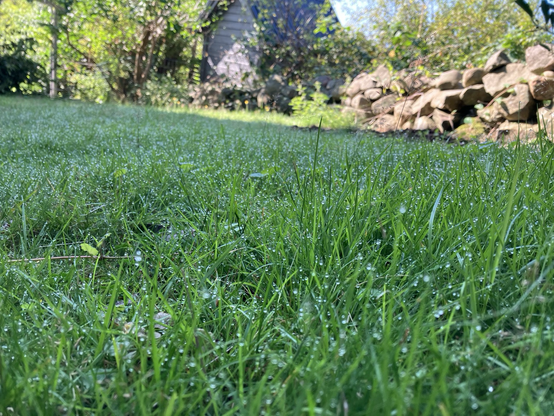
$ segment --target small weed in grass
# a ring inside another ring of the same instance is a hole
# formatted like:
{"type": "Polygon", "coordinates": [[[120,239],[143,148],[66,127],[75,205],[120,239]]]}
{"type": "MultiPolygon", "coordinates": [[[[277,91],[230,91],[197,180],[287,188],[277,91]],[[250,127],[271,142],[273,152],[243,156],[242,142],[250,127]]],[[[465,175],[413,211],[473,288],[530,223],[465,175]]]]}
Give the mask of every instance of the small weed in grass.
{"type": "Polygon", "coordinates": [[[146,108],[2,98],[0,109],[0,410],[17,414],[394,414],[398,415],[515,414],[550,414],[554,400],[553,247],[554,164],[551,145],[504,148],[493,146],[457,146],[371,137],[367,135],[293,130],[256,114],[233,115],[226,121],[222,112],[169,112],[146,108]]]}

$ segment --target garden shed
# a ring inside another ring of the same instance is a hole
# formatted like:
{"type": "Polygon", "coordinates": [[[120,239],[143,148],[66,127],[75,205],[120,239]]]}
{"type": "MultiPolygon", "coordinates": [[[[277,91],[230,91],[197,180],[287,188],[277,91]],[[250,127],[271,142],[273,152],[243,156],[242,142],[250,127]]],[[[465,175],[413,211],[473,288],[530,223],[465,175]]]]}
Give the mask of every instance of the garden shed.
{"type": "MultiPolygon", "coordinates": [[[[263,28],[266,39],[282,43],[304,42],[304,33],[313,33],[316,28],[318,14],[322,11],[326,0],[209,0],[202,18],[206,25],[203,30],[204,37],[201,70],[201,81],[205,82],[216,79],[224,79],[235,85],[239,86],[251,84],[254,79],[254,70],[259,61],[259,48],[257,47],[258,29],[263,28]]],[[[325,14],[338,22],[334,11],[331,6],[325,14]]]]}

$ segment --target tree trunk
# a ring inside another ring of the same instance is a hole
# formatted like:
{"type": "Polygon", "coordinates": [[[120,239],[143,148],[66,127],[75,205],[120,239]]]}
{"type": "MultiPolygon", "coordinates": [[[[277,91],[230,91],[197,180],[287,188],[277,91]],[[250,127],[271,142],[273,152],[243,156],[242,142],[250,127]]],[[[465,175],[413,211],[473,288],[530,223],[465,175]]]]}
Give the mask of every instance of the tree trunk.
{"type": "Polygon", "coordinates": [[[51,7],[51,21],[52,39],[50,55],[50,98],[55,99],[57,96],[58,91],[57,68],[58,44],[58,20],[57,11],[55,7],[51,7]]]}

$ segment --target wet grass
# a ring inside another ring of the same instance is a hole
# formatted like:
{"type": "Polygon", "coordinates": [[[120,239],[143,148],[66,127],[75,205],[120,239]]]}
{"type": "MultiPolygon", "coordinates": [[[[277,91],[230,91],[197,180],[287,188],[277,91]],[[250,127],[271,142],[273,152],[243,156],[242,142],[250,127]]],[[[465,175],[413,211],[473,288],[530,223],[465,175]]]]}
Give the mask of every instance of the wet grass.
{"type": "Polygon", "coordinates": [[[459,415],[464,414],[551,414],[554,396],[553,268],[554,150],[543,142],[528,147],[460,146],[377,138],[364,134],[297,131],[257,115],[248,115],[250,122],[199,112],[165,112],[153,109],[1,98],[0,109],[0,410],[21,414],[309,414],[459,415]],[[83,243],[99,250],[100,258],[84,258],[83,243]]]}

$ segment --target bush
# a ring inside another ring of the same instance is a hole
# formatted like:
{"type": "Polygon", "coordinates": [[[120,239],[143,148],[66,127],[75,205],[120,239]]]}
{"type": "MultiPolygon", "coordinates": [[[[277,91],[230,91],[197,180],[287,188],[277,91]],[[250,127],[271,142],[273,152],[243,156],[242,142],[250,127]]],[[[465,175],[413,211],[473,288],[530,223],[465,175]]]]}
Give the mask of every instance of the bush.
{"type": "Polygon", "coordinates": [[[26,93],[41,92],[44,87],[38,83],[44,76],[44,71],[42,67],[27,56],[29,52],[33,50],[35,41],[29,38],[25,38],[17,41],[7,43],[0,46],[0,94],[4,94],[8,92],[19,92],[26,93]]]}

